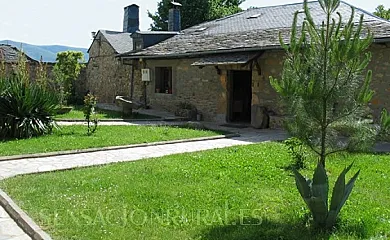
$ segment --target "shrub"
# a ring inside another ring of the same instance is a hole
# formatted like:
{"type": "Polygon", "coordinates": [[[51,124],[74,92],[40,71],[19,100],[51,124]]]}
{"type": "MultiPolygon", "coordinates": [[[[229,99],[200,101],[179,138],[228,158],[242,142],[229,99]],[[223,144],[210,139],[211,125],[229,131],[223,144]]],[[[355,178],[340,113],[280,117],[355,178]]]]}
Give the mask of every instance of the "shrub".
{"type": "Polygon", "coordinates": [[[305,148],[305,146],[303,142],[297,138],[293,137],[290,138],[284,141],[284,143],[287,147],[289,153],[294,161],[291,166],[293,168],[298,170],[306,167],[305,162],[308,154],[305,148]]]}
{"type": "Polygon", "coordinates": [[[328,201],[329,185],[328,177],[322,164],[319,162],[312,179],[304,178],[299,172],[293,169],[297,187],[301,196],[304,200],[310,211],[313,217],[313,220],[316,226],[325,229],[331,229],[335,224],[340,211],[351,193],[356,180],[360,172],[359,170],[346,184],[346,175],[352,167],[352,164],[343,170],[343,171],[338,178],[333,189],[333,194],[330,201],[330,206],[328,201]]]}
{"type": "Polygon", "coordinates": [[[93,94],[89,93],[84,97],[84,110],[83,110],[85,118],[87,122],[87,134],[89,135],[93,134],[96,130],[97,129],[98,121],[96,117],[95,109],[97,101],[97,99],[93,94]],[[92,125],[93,123],[93,127],[92,125]]]}
{"type": "Polygon", "coordinates": [[[55,125],[52,117],[55,113],[58,101],[56,95],[38,84],[25,82],[21,75],[16,75],[14,76],[0,79],[0,135],[4,138],[29,138],[45,134],[50,133],[55,125]]]}
{"type": "Polygon", "coordinates": [[[380,123],[379,140],[384,141],[389,141],[390,143],[390,113],[385,109],[383,109],[381,113],[380,123]]]}

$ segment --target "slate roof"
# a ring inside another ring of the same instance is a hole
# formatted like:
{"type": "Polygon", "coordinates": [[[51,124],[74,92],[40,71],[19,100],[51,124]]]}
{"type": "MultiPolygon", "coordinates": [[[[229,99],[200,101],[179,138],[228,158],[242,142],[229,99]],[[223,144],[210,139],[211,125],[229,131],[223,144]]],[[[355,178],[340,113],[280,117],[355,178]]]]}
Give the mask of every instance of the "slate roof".
{"type": "Polygon", "coordinates": [[[104,30],[99,30],[100,33],[106,38],[109,43],[118,54],[120,54],[128,52],[133,50],[133,42],[131,37],[131,33],[127,33],[114,31],[104,30]]]}
{"type": "MultiPolygon", "coordinates": [[[[129,53],[121,55],[130,58],[137,58],[141,57],[148,58],[191,56],[197,55],[239,51],[248,51],[280,48],[279,39],[279,33],[281,33],[284,40],[288,42],[294,13],[303,9],[303,3],[296,3],[287,5],[266,7],[250,9],[224,18],[208,22],[183,30],[180,34],[175,36],[160,43],[135,53],[129,53]]],[[[382,19],[372,14],[358,8],[355,8],[354,22],[358,22],[362,13],[364,16],[364,26],[372,31],[376,39],[390,38],[390,22],[382,19]]],[[[317,1],[308,3],[311,13],[317,24],[320,24],[325,17],[319,4],[317,1]]],[[[351,5],[342,1],[338,10],[343,17],[344,22],[348,21],[351,13],[351,5]]],[[[298,18],[298,23],[304,21],[304,13],[302,12],[298,18]]]]}
{"type": "MultiPolygon", "coordinates": [[[[4,44],[0,44],[0,61],[3,61],[7,63],[17,63],[18,61],[18,55],[20,51],[17,48],[10,45],[4,44]]],[[[26,55],[27,62],[38,62],[26,55]]]]}
{"type": "Polygon", "coordinates": [[[256,57],[259,54],[255,53],[251,53],[247,52],[249,53],[243,53],[223,54],[214,55],[204,58],[203,58],[190,65],[195,66],[207,66],[212,65],[212,66],[216,65],[220,65],[241,64],[245,64],[256,57]]]}

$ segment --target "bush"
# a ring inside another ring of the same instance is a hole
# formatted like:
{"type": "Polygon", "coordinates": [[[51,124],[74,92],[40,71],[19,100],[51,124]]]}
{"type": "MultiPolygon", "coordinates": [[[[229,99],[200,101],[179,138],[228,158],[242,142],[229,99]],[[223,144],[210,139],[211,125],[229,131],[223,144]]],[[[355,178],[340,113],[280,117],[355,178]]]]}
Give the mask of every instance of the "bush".
{"type": "Polygon", "coordinates": [[[89,93],[84,97],[84,107],[83,111],[85,118],[85,119],[87,122],[87,134],[89,135],[93,134],[96,130],[98,125],[98,121],[96,117],[96,113],[95,110],[97,102],[97,99],[93,94],[89,93]],[[93,127],[92,125],[93,123],[93,127]]]}
{"type": "Polygon", "coordinates": [[[383,109],[381,113],[380,124],[380,130],[378,135],[378,139],[381,141],[386,141],[390,142],[390,113],[385,109],[383,109]]]}
{"type": "Polygon", "coordinates": [[[52,118],[56,111],[58,100],[55,93],[50,92],[40,85],[24,81],[19,75],[8,77],[3,77],[0,81],[0,134],[3,139],[14,138],[29,138],[46,134],[51,132],[55,124],[52,118]]]}
{"type": "Polygon", "coordinates": [[[293,162],[290,167],[297,170],[306,168],[306,166],[305,162],[308,154],[305,148],[305,146],[303,142],[297,138],[293,137],[290,138],[284,141],[284,144],[287,146],[289,154],[290,154],[293,160],[293,162]]]}

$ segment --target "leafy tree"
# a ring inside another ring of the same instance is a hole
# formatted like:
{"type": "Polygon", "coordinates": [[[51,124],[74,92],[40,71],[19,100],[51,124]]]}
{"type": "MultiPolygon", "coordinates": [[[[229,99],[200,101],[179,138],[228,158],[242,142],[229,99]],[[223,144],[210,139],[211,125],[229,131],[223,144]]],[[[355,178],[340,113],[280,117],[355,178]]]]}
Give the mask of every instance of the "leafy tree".
{"type": "Polygon", "coordinates": [[[379,5],[376,9],[376,11],[374,13],[375,15],[380,17],[384,19],[390,20],[390,8],[386,10],[384,6],[385,5],[379,5]]]}
{"type": "Polygon", "coordinates": [[[315,23],[305,0],[304,4],[305,10],[305,19],[299,33],[298,13],[295,13],[290,42],[289,46],[281,40],[281,43],[287,54],[281,79],[271,78],[271,83],[274,88],[281,96],[290,114],[294,119],[286,125],[291,134],[305,142],[313,151],[319,155],[319,162],[325,167],[326,157],[330,154],[350,148],[360,148],[365,143],[373,141],[375,133],[368,122],[364,120],[364,116],[367,112],[367,106],[374,93],[369,88],[372,75],[372,71],[367,71],[364,79],[363,75],[371,59],[371,53],[366,51],[374,38],[370,32],[362,39],[363,17],[361,15],[360,21],[356,26],[353,20],[354,14],[354,8],[347,24],[343,25],[341,15],[336,12],[341,0],[319,0],[326,17],[323,24],[319,26],[315,23]],[[339,141],[344,134],[344,129],[348,129],[349,140],[339,141]],[[338,19],[332,19],[332,15],[337,13],[338,19]]]}
{"type": "Polygon", "coordinates": [[[85,66],[80,63],[85,59],[83,53],[78,51],[65,51],[57,53],[57,61],[55,65],[53,70],[55,77],[57,85],[58,90],[60,94],[60,101],[61,105],[66,105],[68,98],[73,90],[73,83],[78,77],[82,68],[85,66]]]}
{"type": "MultiPolygon", "coordinates": [[[[201,23],[207,21],[217,19],[223,17],[227,15],[233,14],[242,11],[238,6],[246,0],[199,0],[195,1],[191,0],[180,0],[176,2],[182,3],[181,14],[182,20],[181,18],[182,29],[184,29],[201,23]]],[[[161,0],[158,4],[158,11],[154,14],[148,12],[149,17],[152,19],[151,29],[155,31],[164,31],[168,30],[168,18],[172,0],[161,0]]]]}

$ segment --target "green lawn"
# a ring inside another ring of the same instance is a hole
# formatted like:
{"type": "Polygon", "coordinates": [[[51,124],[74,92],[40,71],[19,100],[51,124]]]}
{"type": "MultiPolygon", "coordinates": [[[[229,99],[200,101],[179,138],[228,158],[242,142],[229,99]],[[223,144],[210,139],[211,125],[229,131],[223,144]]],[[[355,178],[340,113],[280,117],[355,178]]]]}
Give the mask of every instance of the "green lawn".
{"type": "Polygon", "coordinates": [[[222,134],[221,132],[206,130],[196,130],[177,127],[159,126],[99,126],[96,132],[91,136],[87,136],[87,127],[79,125],[77,126],[64,126],[57,130],[54,130],[53,134],[36,138],[19,140],[13,140],[2,142],[0,140],[0,156],[8,156],[22,154],[43,153],[48,152],[68,150],[83,149],[111,146],[117,146],[141,143],[145,143],[201,137],[218,135],[222,134]]]}
{"type": "MultiPolygon", "coordinates": [[[[68,113],[64,114],[59,114],[53,117],[56,119],[59,120],[65,120],[63,119],[70,120],[83,120],[85,119],[82,106],[74,106],[72,110],[68,113]]],[[[106,110],[100,109],[96,109],[96,117],[101,120],[104,119],[123,119],[122,114],[121,112],[106,110]]],[[[128,119],[158,119],[159,117],[152,116],[143,114],[135,114],[131,117],[125,117],[128,119]]]]}
{"type": "MultiPolygon", "coordinates": [[[[354,154],[345,154],[330,158],[327,165],[332,187],[336,177],[345,166],[355,161],[354,171],[358,169],[362,171],[354,189],[341,214],[341,220],[335,233],[319,233],[307,227],[305,206],[298,193],[291,172],[284,170],[290,161],[283,145],[276,143],[261,144],[170,156],[155,159],[61,172],[22,176],[3,181],[0,185],[37,222],[56,239],[156,239],[160,240],[205,239],[210,240],[297,239],[301,240],[324,239],[388,239],[390,235],[390,189],[389,185],[390,173],[390,155],[354,154]]],[[[310,164],[309,169],[303,172],[308,173],[313,171],[314,164],[310,164]]]]}

